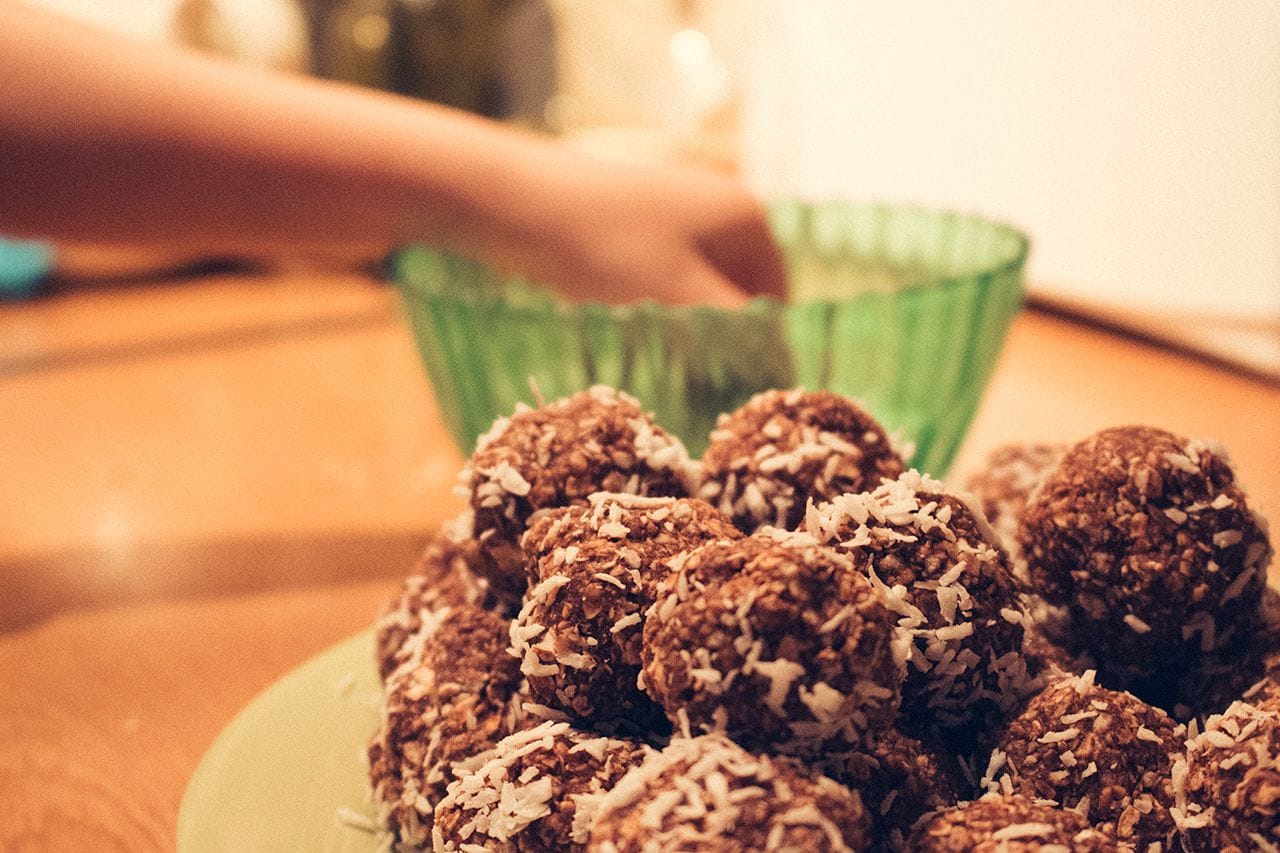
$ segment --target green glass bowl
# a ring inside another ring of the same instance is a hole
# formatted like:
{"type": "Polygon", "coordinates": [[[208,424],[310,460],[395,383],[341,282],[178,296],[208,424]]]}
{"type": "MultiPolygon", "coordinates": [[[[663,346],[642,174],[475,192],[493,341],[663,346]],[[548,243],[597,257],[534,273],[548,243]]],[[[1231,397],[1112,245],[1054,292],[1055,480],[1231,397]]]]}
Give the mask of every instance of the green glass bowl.
{"type": "Polygon", "coordinates": [[[498,277],[475,261],[421,247],[406,248],[390,258],[390,270],[403,295],[405,309],[446,424],[466,454],[497,417],[509,415],[518,401],[553,400],[598,383],[632,393],[663,427],[680,436],[694,455],[702,453],[718,414],[736,408],[755,392],[772,388],[828,389],[861,400],[890,431],[915,444],[912,465],[939,476],[944,475],[964,436],[1023,295],[1022,276],[1029,245],[1025,235],[1008,226],[957,212],[878,204],[788,202],[770,205],[770,219],[788,262],[790,294],[785,302],[758,298],[739,311],[640,303],[623,307],[567,302],[528,281],[498,277]]]}

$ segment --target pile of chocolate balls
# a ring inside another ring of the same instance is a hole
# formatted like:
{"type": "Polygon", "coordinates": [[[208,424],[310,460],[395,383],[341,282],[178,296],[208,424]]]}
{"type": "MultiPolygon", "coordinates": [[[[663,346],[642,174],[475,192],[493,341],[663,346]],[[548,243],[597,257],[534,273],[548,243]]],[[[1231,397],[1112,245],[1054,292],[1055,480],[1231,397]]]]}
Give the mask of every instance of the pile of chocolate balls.
{"type": "Polygon", "coordinates": [[[723,415],[699,460],[624,393],[599,386],[537,408],[521,407],[481,437],[459,480],[468,510],[434,538],[375,627],[384,690],[381,725],[369,746],[370,781],[392,847],[446,851],[1229,850],[1280,850],[1280,612],[1265,584],[1271,549],[1264,520],[1250,505],[1221,446],[1150,427],[1110,428],[1070,446],[1010,445],[955,488],[907,467],[905,449],[857,402],[828,392],[770,391],[723,415]]]}

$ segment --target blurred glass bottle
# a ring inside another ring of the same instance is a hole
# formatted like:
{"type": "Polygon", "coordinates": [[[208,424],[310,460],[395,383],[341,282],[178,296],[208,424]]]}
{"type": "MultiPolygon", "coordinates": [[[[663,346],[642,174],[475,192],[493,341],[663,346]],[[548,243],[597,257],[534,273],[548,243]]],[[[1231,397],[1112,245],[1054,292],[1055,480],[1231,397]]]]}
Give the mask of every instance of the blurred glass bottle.
{"type": "Polygon", "coordinates": [[[325,76],[417,97],[497,119],[511,120],[537,127],[542,125],[545,104],[554,88],[554,32],[549,11],[542,0],[338,0],[325,18],[319,69],[325,76]]]}
{"type": "Polygon", "coordinates": [[[493,118],[502,118],[505,112],[499,78],[496,38],[506,0],[400,0],[395,7],[397,15],[392,33],[397,41],[394,86],[396,91],[493,118]]]}
{"type": "Polygon", "coordinates": [[[393,0],[344,0],[335,5],[324,19],[320,53],[317,70],[327,77],[377,89],[392,90],[394,86],[394,52],[391,38],[394,6],[393,0]]]}

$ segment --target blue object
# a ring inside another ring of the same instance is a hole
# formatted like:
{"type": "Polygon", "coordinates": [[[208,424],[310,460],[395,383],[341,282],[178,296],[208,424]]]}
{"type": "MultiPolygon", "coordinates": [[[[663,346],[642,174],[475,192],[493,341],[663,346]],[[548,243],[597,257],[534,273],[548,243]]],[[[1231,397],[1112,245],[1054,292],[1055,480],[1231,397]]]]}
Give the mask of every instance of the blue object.
{"type": "Polygon", "coordinates": [[[22,241],[0,238],[0,299],[20,299],[29,297],[35,293],[39,285],[52,268],[54,252],[52,246],[46,242],[32,241],[22,241]]]}

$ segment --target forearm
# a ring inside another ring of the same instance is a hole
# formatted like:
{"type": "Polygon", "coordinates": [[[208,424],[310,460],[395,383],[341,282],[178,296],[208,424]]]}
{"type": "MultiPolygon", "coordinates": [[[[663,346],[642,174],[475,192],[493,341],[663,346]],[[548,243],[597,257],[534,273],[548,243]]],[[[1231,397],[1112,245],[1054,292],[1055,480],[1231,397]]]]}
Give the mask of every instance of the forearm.
{"type": "Polygon", "coordinates": [[[424,241],[548,283],[574,298],[741,304],[744,292],[781,294],[784,268],[760,206],[741,186],[725,177],[671,167],[609,164],[574,154],[566,147],[445,108],[319,80],[272,74],[173,48],[116,39],[57,17],[0,1],[0,234],[238,255],[300,249],[372,259],[405,242],[424,241]]]}
{"type": "Polygon", "coordinates": [[[551,144],[535,144],[508,131],[457,112],[321,81],[265,73],[163,46],[128,43],[8,3],[0,6],[0,79],[7,81],[0,99],[0,170],[7,186],[0,194],[0,229],[13,234],[110,243],[136,243],[237,252],[293,247],[372,253],[424,236],[451,248],[486,255],[520,254],[519,246],[537,240],[537,215],[525,208],[561,155],[551,144]],[[515,198],[512,187],[528,189],[515,198]]]}

